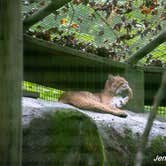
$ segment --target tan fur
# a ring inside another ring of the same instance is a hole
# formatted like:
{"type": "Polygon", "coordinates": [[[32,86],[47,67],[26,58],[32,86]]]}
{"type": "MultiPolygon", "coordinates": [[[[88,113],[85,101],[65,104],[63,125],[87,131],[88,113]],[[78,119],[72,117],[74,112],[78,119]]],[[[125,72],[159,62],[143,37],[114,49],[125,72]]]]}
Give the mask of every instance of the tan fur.
{"type": "Polygon", "coordinates": [[[126,90],[127,90],[127,97],[124,98],[120,101],[122,105],[125,105],[132,97],[132,91],[128,84],[128,83],[124,78],[119,76],[115,76],[109,75],[104,88],[100,93],[93,93],[85,91],[80,91],[76,92],[70,91],[72,92],[66,92],[60,97],[59,101],[64,103],[73,105],[79,108],[87,110],[98,111],[103,112],[110,113],[114,115],[122,117],[126,117],[127,115],[124,111],[119,109],[115,104],[114,106],[112,101],[114,97],[120,95],[120,93],[126,90]]]}

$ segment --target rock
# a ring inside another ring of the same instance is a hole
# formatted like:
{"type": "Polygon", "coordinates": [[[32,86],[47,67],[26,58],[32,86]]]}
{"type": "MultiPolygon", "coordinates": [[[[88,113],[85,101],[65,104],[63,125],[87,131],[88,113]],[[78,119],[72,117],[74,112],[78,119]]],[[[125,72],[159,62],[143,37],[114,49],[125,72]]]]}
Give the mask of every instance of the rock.
{"type": "Polygon", "coordinates": [[[36,100],[32,99],[24,98],[23,101],[23,161],[22,165],[27,166],[40,166],[44,165],[51,166],[76,166],[83,165],[87,166],[96,165],[103,165],[105,161],[105,155],[102,141],[97,127],[95,123],[86,115],[74,109],[68,108],[60,108],[60,104],[55,106],[55,103],[47,103],[40,100],[36,100]]]}
{"type": "MultiPolygon", "coordinates": [[[[39,99],[23,98],[23,113],[22,117],[23,131],[23,166],[40,166],[44,165],[69,166],[86,165],[84,166],[121,165],[133,165],[134,157],[137,147],[138,138],[142,134],[147,121],[148,114],[134,113],[127,110],[128,116],[127,118],[121,118],[110,114],[93,112],[85,110],[81,110],[73,106],[56,102],[52,102],[44,101],[39,99]]],[[[153,159],[155,155],[164,153],[166,148],[166,119],[156,120],[155,119],[152,130],[150,133],[150,141],[147,147],[145,147],[146,153],[144,165],[153,163],[153,159]]]]}

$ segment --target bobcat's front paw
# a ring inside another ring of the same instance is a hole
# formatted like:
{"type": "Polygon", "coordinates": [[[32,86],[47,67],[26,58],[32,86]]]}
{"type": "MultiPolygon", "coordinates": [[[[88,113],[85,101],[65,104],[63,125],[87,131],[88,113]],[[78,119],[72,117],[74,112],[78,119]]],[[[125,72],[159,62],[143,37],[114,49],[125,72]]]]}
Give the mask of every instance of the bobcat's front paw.
{"type": "Polygon", "coordinates": [[[118,109],[116,109],[117,113],[117,116],[121,117],[125,117],[124,118],[128,116],[126,112],[122,110],[118,109]]]}
{"type": "Polygon", "coordinates": [[[128,116],[127,113],[123,112],[121,112],[120,115],[120,117],[127,117],[128,116]]]}

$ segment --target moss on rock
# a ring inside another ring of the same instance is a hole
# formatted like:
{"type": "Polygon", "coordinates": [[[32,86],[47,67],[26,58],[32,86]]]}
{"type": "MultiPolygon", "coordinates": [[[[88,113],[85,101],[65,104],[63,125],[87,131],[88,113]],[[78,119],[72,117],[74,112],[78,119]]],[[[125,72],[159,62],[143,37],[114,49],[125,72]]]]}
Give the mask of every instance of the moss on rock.
{"type": "Polygon", "coordinates": [[[43,166],[47,165],[52,166],[100,166],[104,165],[105,156],[104,152],[103,145],[100,135],[96,126],[94,122],[88,117],[82,113],[79,112],[72,109],[60,109],[53,113],[45,113],[42,117],[34,118],[31,122],[28,127],[24,128],[23,133],[23,166],[43,166]]]}
{"type": "MultiPolygon", "coordinates": [[[[122,166],[120,165],[127,166],[133,166],[134,164],[135,156],[137,151],[139,139],[140,135],[136,136],[133,136],[133,134],[131,130],[126,129],[125,131],[125,135],[123,136],[115,130],[112,128],[103,127],[102,129],[106,132],[107,137],[103,137],[103,141],[105,149],[106,154],[107,162],[106,166],[122,166]]],[[[166,161],[154,161],[157,155],[160,156],[166,156],[166,137],[164,137],[158,136],[149,142],[147,146],[145,147],[144,152],[144,157],[143,161],[142,166],[157,166],[162,165],[160,166],[165,166],[166,162],[166,161]]]]}

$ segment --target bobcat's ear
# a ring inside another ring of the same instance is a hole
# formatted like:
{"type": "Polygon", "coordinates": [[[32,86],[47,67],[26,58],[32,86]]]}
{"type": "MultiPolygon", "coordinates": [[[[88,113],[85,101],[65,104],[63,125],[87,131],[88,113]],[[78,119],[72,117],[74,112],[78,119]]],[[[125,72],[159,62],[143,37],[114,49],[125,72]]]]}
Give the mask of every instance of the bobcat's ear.
{"type": "Polygon", "coordinates": [[[114,76],[111,74],[108,75],[108,80],[111,81],[115,80],[114,79],[114,76]]]}
{"type": "Polygon", "coordinates": [[[105,89],[110,89],[110,87],[114,79],[114,76],[111,74],[109,74],[105,84],[105,89]]]}

